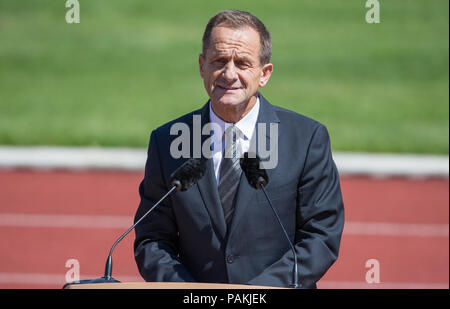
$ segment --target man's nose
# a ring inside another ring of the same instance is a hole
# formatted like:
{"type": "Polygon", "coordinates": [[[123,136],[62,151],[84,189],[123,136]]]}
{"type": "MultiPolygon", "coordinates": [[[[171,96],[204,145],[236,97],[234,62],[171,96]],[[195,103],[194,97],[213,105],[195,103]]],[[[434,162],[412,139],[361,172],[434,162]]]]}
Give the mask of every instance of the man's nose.
{"type": "Polygon", "coordinates": [[[228,82],[231,82],[237,80],[238,78],[236,67],[232,61],[231,61],[227,63],[227,64],[224,68],[224,70],[222,74],[224,79],[228,82]]]}

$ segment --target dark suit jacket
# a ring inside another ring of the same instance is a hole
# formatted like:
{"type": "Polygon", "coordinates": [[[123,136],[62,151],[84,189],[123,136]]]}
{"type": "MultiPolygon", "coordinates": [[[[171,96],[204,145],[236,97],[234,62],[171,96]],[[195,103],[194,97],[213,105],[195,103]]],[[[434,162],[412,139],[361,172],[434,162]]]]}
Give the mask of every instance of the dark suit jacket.
{"type": "MultiPolygon", "coordinates": [[[[243,174],[238,188],[234,216],[228,232],[218,194],[212,159],[208,159],[206,174],[198,183],[186,191],[173,193],[136,227],[135,257],[140,273],[146,281],[172,281],[209,282],[279,286],[289,286],[292,282],[293,255],[282,231],[262,191],[253,189],[243,174]]],[[[332,158],[328,133],[325,127],[317,122],[294,112],[271,105],[259,94],[260,104],[258,123],[278,123],[278,166],[268,171],[269,182],[266,188],[295,247],[298,256],[299,282],[304,288],[314,288],[316,284],[337,258],[344,221],[344,212],[338,173],[332,158]]],[[[139,187],[141,201],[134,220],[139,218],[160,198],[168,191],[170,174],[188,159],[174,159],[170,154],[170,144],[176,137],[169,134],[171,125],[177,122],[186,123],[192,129],[193,115],[200,115],[203,123],[209,122],[209,103],[202,108],[162,126],[152,132],[150,139],[144,178],[139,187]]]]}

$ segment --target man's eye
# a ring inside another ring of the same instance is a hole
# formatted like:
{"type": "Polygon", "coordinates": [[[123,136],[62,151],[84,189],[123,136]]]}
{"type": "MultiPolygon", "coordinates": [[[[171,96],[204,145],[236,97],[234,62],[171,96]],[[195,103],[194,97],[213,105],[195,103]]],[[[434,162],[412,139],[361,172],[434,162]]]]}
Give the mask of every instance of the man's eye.
{"type": "Polygon", "coordinates": [[[249,67],[248,63],[242,62],[237,63],[235,64],[240,68],[244,69],[249,67]]]}

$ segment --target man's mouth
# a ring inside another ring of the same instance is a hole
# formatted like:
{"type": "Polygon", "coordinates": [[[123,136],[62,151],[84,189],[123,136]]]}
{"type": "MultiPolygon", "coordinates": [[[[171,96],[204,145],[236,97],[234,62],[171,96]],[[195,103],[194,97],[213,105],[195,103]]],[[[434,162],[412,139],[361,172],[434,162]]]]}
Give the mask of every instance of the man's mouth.
{"type": "Polygon", "coordinates": [[[232,91],[241,89],[241,87],[229,86],[227,86],[217,85],[217,89],[218,88],[225,91],[232,91]]]}

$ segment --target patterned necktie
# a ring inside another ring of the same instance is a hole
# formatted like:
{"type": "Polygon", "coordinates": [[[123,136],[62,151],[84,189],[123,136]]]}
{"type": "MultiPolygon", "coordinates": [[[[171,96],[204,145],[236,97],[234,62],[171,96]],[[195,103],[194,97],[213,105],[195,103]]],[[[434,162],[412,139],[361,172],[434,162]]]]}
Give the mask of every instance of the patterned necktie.
{"type": "Polygon", "coordinates": [[[219,172],[219,184],[218,188],[220,200],[223,208],[225,219],[229,229],[230,225],[234,210],[235,196],[242,172],[237,154],[237,142],[236,144],[238,130],[234,125],[225,130],[225,149],[219,172]]]}

